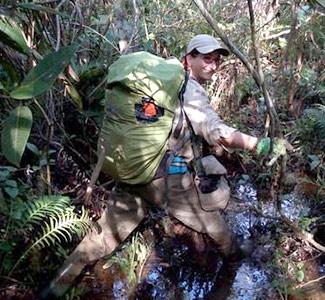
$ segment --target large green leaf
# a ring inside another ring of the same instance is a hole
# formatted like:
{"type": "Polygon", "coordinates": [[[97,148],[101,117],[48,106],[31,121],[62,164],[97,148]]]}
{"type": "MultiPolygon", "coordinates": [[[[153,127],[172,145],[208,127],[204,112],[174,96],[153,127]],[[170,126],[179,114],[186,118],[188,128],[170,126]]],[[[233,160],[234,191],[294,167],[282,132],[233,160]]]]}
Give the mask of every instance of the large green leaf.
{"type": "Polygon", "coordinates": [[[10,18],[3,15],[0,15],[0,38],[1,42],[23,53],[27,54],[30,52],[30,48],[28,46],[23,32],[17,24],[10,18]]]}
{"type": "Polygon", "coordinates": [[[11,92],[10,96],[13,98],[22,100],[25,99],[29,99],[37,96],[49,90],[52,85],[56,79],[68,64],[70,60],[73,56],[76,50],[76,46],[70,46],[66,47],[62,47],[59,51],[50,53],[33,68],[27,75],[20,86],[11,92]]]}
{"type": "Polygon", "coordinates": [[[2,152],[8,161],[17,166],[19,166],[22,155],[26,146],[27,141],[31,130],[32,124],[32,113],[28,106],[19,106],[11,111],[8,117],[5,121],[1,137],[2,152]]]}

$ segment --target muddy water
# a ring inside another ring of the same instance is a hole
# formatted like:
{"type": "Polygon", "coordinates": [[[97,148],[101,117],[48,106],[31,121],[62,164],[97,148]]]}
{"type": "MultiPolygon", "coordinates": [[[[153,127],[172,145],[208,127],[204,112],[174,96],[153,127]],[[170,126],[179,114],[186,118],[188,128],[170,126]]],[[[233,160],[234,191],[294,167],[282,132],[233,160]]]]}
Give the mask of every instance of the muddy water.
{"type": "MultiPolygon", "coordinates": [[[[93,271],[81,285],[86,291],[84,299],[90,299],[94,300],[103,299],[171,300],[217,299],[238,300],[271,299],[280,299],[277,291],[273,288],[272,281],[274,280],[271,266],[275,248],[273,237],[277,222],[268,218],[262,218],[248,208],[252,206],[258,207],[264,214],[273,217],[277,216],[277,209],[272,203],[262,204],[258,202],[256,190],[246,178],[238,181],[235,190],[237,195],[224,213],[227,222],[240,241],[253,240],[254,247],[251,255],[239,264],[230,268],[223,266],[222,261],[211,242],[200,235],[190,232],[179,224],[174,225],[174,234],[168,236],[163,228],[163,217],[157,217],[158,224],[153,231],[154,246],[142,272],[137,285],[130,287],[126,277],[117,266],[105,270],[102,268],[103,262],[99,262],[93,271]]],[[[299,199],[291,194],[281,196],[281,211],[292,220],[308,214],[308,209],[305,205],[305,201],[299,199]]]]}
{"type": "Polygon", "coordinates": [[[276,299],[276,293],[271,284],[272,279],[270,269],[268,265],[271,261],[272,257],[269,253],[274,253],[274,245],[266,242],[270,240],[270,231],[268,227],[270,224],[268,220],[263,220],[251,210],[247,209],[251,206],[259,207],[256,191],[252,184],[243,179],[238,181],[235,191],[236,196],[225,212],[225,218],[232,230],[236,235],[239,241],[251,240],[254,246],[251,256],[242,261],[241,265],[235,272],[234,278],[229,288],[228,295],[225,299],[233,300],[237,299],[241,300],[260,299],[276,299]]]}

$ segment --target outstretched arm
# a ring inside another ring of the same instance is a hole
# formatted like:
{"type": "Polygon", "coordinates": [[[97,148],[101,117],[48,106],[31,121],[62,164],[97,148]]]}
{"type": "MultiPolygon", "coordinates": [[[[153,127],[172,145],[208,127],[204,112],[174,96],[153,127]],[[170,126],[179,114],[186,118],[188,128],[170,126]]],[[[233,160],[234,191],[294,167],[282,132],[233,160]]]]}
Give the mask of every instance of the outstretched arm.
{"type": "Polygon", "coordinates": [[[221,144],[222,144],[227,147],[232,148],[236,148],[244,150],[252,151],[252,152],[256,150],[257,143],[259,142],[258,138],[245,134],[238,131],[234,131],[229,137],[220,139],[221,144]]]}

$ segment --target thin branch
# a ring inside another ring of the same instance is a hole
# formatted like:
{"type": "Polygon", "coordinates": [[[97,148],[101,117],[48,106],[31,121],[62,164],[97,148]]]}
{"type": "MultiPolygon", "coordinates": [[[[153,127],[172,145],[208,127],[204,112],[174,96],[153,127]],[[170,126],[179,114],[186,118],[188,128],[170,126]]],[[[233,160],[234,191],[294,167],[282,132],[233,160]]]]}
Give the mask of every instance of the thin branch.
{"type": "Polygon", "coordinates": [[[309,284],[318,282],[324,279],[325,279],[325,275],[322,276],[317,278],[313,280],[311,280],[298,286],[297,288],[303,288],[305,286],[309,285],[309,284]]]}
{"type": "Polygon", "coordinates": [[[268,40],[275,39],[280,37],[284,35],[286,35],[290,33],[290,29],[285,29],[287,30],[284,30],[275,34],[272,34],[266,37],[265,37],[262,39],[263,41],[268,40]]]}
{"type": "Polygon", "coordinates": [[[62,0],[58,5],[56,9],[57,10],[59,10],[64,3],[68,1],[69,0],[62,0]]]}
{"type": "Polygon", "coordinates": [[[119,52],[119,50],[117,46],[115,45],[110,41],[103,35],[97,31],[90,27],[86,25],[81,25],[85,28],[90,30],[101,37],[104,40],[110,44],[113,48],[119,52]]]}
{"type": "Polygon", "coordinates": [[[1,98],[6,99],[12,99],[12,97],[6,95],[0,94],[0,100],[1,98]]]}
{"type": "Polygon", "coordinates": [[[94,186],[98,178],[104,162],[105,156],[105,148],[103,144],[103,140],[104,139],[100,138],[99,143],[99,153],[97,163],[93,172],[91,176],[91,178],[86,191],[85,202],[86,205],[88,205],[90,200],[91,195],[93,190],[93,186],[94,186]]]}
{"type": "Polygon", "coordinates": [[[261,83],[262,85],[264,82],[264,73],[263,73],[261,68],[259,50],[258,45],[256,39],[255,20],[255,18],[252,4],[252,0],[248,0],[249,13],[250,17],[250,22],[251,36],[252,46],[255,58],[257,69],[257,71],[259,75],[261,83]]]}
{"type": "MultiPolygon", "coordinates": [[[[61,37],[61,31],[60,18],[58,14],[56,16],[56,24],[57,38],[55,50],[56,52],[58,51],[60,47],[61,37]]],[[[57,13],[58,12],[60,8],[67,0],[62,0],[58,5],[56,9],[57,13]]]]}
{"type": "Polygon", "coordinates": [[[126,47],[123,49],[122,54],[126,53],[130,47],[130,46],[132,42],[136,37],[138,30],[139,20],[140,15],[140,11],[137,6],[136,0],[134,0],[132,1],[134,13],[134,24],[133,31],[129,40],[127,43],[126,47]]]}
{"type": "Polygon", "coordinates": [[[53,124],[49,117],[48,116],[43,108],[37,100],[36,98],[33,98],[33,101],[40,110],[46,120],[48,124],[48,126],[51,126],[53,124]]]}
{"type": "Polygon", "coordinates": [[[89,99],[90,104],[92,104],[92,100],[90,98],[94,93],[106,83],[107,79],[108,78],[104,78],[91,92],[87,95],[88,101],[89,99]]]}
{"type": "Polygon", "coordinates": [[[280,135],[279,121],[274,106],[273,102],[269,94],[268,90],[266,86],[264,74],[261,66],[260,59],[259,48],[257,43],[256,34],[255,18],[253,9],[252,0],[248,0],[249,13],[250,17],[250,23],[251,35],[252,45],[254,53],[256,64],[258,75],[260,79],[260,89],[262,90],[267,108],[268,108],[268,112],[270,116],[271,126],[271,137],[274,137],[280,135]]]}
{"type": "Polygon", "coordinates": [[[299,238],[313,245],[316,249],[320,251],[325,252],[325,247],[314,240],[313,234],[310,233],[300,228],[293,222],[285,216],[280,212],[280,217],[267,216],[259,209],[254,206],[250,206],[247,208],[255,212],[261,216],[261,217],[270,219],[281,222],[288,226],[299,238]]]}
{"type": "Polygon", "coordinates": [[[203,3],[201,0],[192,0],[201,12],[204,17],[213,29],[225,44],[230,50],[233,53],[239,58],[249,71],[252,75],[257,85],[260,86],[260,79],[254,67],[244,55],[234,44],[224,33],[221,29],[217,23],[212,17],[210,13],[208,12],[203,3]]]}
{"type": "MultiPolygon", "coordinates": [[[[45,140],[47,141],[46,149],[45,150],[47,161],[49,162],[49,153],[48,155],[49,145],[50,145],[53,134],[53,121],[50,120],[50,118],[43,108],[37,100],[36,98],[33,98],[33,101],[39,109],[43,115],[48,125],[47,128],[47,136],[45,140]]],[[[48,190],[48,193],[50,196],[51,192],[51,175],[49,163],[46,164],[46,182],[48,190]]]]}
{"type": "Polygon", "coordinates": [[[1,277],[0,275],[0,279],[11,281],[14,283],[21,284],[22,284],[22,282],[15,279],[11,277],[2,275],[1,277]]]}
{"type": "MultiPolygon", "coordinates": [[[[77,13],[79,17],[79,28],[77,34],[80,33],[83,27],[84,21],[84,19],[81,9],[79,2],[77,1],[75,4],[74,8],[75,8],[77,13]]],[[[72,41],[76,40],[75,39],[75,30],[73,33],[72,41]]]]}
{"type": "Polygon", "coordinates": [[[35,4],[46,4],[58,2],[61,0],[43,0],[45,1],[39,1],[33,3],[35,4]]]}
{"type": "Polygon", "coordinates": [[[59,15],[56,15],[56,23],[57,39],[55,49],[56,53],[58,51],[60,47],[61,37],[61,31],[60,20],[59,15]]]}
{"type": "Polygon", "coordinates": [[[321,2],[320,0],[316,0],[314,1],[318,3],[317,4],[321,6],[321,7],[325,9],[325,7],[324,2],[321,2]]]}
{"type": "Polygon", "coordinates": [[[274,16],[264,24],[257,29],[256,28],[256,32],[258,32],[270,23],[275,19],[277,18],[277,17],[276,13],[275,16],[274,16]]]}
{"type": "Polygon", "coordinates": [[[281,213],[281,218],[283,222],[291,228],[297,236],[313,245],[316,249],[320,251],[325,252],[325,247],[314,240],[313,234],[301,229],[293,222],[285,216],[282,214],[281,213]]]}

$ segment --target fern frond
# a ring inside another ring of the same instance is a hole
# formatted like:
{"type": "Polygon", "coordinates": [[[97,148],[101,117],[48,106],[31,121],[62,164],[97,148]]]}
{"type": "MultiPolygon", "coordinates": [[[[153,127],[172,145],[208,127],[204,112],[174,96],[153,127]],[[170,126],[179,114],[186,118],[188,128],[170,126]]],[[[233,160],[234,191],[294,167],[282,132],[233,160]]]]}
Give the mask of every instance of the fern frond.
{"type": "Polygon", "coordinates": [[[89,229],[90,229],[91,225],[88,213],[83,207],[82,209],[80,217],[74,212],[72,207],[69,207],[60,213],[56,212],[43,226],[41,235],[37,239],[24,253],[19,259],[14,266],[10,272],[9,277],[12,273],[21,262],[31,251],[35,249],[39,250],[46,247],[50,247],[63,242],[63,241],[68,242],[72,240],[72,235],[76,235],[80,237],[86,234],[89,229]]]}
{"type": "Polygon", "coordinates": [[[80,237],[85,234],[90,227],[89,219],[87,211],[83,207],[82,211],[82,215],[80,217],[70,209],[66,210],[65,212],[60,214],[56,217],[51,217],[45,228],[44,227],[41,235],[38,239],[31,247],[41,249],[45,245],[51,246],[55,245],[55,240],[60,243],[62,238],[67,242],[72,240],[72,234],[75,234],[80,237]]]}
{"type": "Polygon", "coordinates": [[[70,204],[70,200],[68,197],[64,197],[60,195],[55,195],[51,196],[47,196],[40,199],[33,200],[26,203],[26,210],[21,221],[21,227],[24,228],[28,224],[40,224],[45,218],[49,218],[54,217],[61,213],[65,211],[65,210],[70,204]]]}

